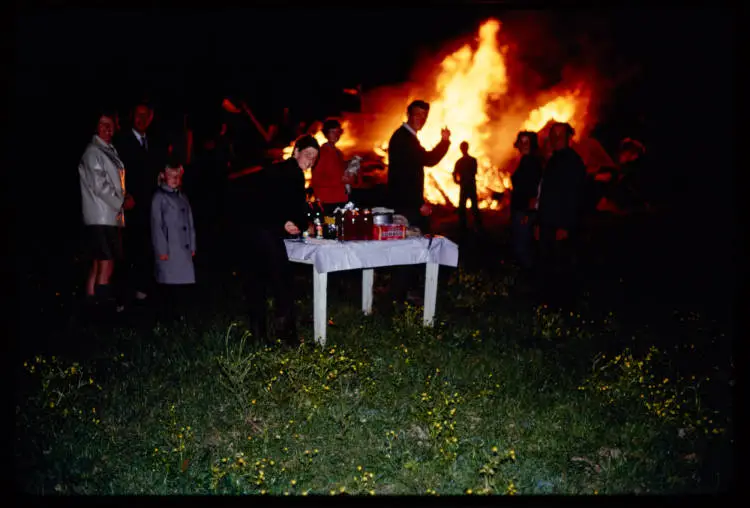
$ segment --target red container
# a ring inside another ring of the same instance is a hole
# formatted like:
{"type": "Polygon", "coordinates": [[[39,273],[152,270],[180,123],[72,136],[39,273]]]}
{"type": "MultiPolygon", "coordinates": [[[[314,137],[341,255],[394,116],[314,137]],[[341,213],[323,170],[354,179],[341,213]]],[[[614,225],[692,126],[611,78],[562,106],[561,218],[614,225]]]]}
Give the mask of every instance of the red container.
{"type": "Polygon", "coordinates": [[[389,225],[374,225],[372,229],[373,233],[373,240],[393,240],[404,239],[406,236],[406,225],[391,224],[389,225]]]}
{"type": "Polygon", "coordinates": [[[359,238],[362,240],[373,240],[373,232],[372,215],[369,209],[367,209],[359,215],[360,221],[360,231],[359,238]]]}

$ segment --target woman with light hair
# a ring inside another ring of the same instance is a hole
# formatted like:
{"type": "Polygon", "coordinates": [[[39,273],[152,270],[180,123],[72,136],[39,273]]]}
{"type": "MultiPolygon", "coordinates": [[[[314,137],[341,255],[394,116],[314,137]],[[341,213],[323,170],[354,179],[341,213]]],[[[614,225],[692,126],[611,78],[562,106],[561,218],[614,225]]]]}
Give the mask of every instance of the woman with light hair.
{"type": "Polygon", "coordinates": [[[125,179],[125,167],[112,143],[117,123],[117,115],[113,112],[103,112],[98,115],[96,132],[85,150],[78,167],[82,204],[82,212],[86,233],[86,251],[92,262],[86,282],[86,294],[89,302],[97,304],[114,304],[114,295],[110,284],[116,261],[123,260],[122,237],[121,230],[125,225],[124,211],[133,207],[133,199],[126,194],[125,179]]]}

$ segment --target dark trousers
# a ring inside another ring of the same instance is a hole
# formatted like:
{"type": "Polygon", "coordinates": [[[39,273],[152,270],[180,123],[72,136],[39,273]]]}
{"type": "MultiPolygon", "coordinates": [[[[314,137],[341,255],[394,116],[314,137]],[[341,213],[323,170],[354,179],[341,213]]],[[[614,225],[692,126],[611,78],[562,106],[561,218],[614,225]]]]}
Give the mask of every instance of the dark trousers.
{"type": "Polygon", "coordinates": [[[522,267],[527,270],[531,269],[534,263],[533,252],[533,236],[534,218],[532,214],[524,210],[513,210],[511,213],[511,241],[515,258],[522,267]]]}
{"type": "Polygon", "coordinates": [[[460,194],[458,206],[459,224],[462,229],[466,229],[467,225],[467,214],[466,203],[467,199],[471,199],[472,204],[471,205],[474,218],[474,223],[477,227],[481,226],[481,218],[478,205],[476,185],[462,185],[460,188],[460,194]]]}
{"type": "Polygon", "coordinates": [[[126,287],[128,292],[132,294],[137,291],[147,293],[154,288],[154,256],[151,243],[150,224],[142,220],[126,222],[126,226],[123,230],[123,244],[125,255],[125,262],[127,282],[126,287]]]}
{"type": "Polygon", "coordinates": [[[573,304],[578,288],[578,279],[576,273],[576,256],[577,238],[574,233],[569,232],[569,237],[564,240],[556,240],[556,234],[557,228],[541,225],[539,237],[539,254],[537,276],[540,295],[549,305],[559,307],[569,307],[573,304]]]}
{"type": "Polygon", "coordinates": [[[188,320],[194,309],[195,288],[195,284],[158,284],[156,294],[158,298],[159,302],[157,313],[157,319],[163,323],[166,323],[178,320],[188,320]]]}
{"type": "MultiPolygon", "coordinates": [[[[406,301],[409,292],[418,292],[423,295],[423,281],[425,269],[424,265],[419,264],[417,265],[410,265],[396,266],[391,269],[391,286],[390,290],[391,298],[400,304],[406,301]]],[[[430,234],[431,228],[429,215],[426,217],[421,215],[418,210],[410,210],[402,211],[396,210],[396,213],[405,216],[409,222],[410,227],[418,227],[423,234],[430,234]]]]}
{"type": "Polygon", "coordinates": [[[294,294],[292,268],[287,255],[283,239],[276,233],[263,229],[255,229],[250,233],[248,251],[244,265],[245,278],[244,283],[246,297],[249,303],[249,314],[251,329],[254,335],[261,340],[273,340],[278,338],[286,342],[294,342],[298,340],[294,302],[294,294]],[[267,300],[270,296],[274,301],[274,311],[273,316],[274,336],[268,336],[268,307],[267,300]]]}

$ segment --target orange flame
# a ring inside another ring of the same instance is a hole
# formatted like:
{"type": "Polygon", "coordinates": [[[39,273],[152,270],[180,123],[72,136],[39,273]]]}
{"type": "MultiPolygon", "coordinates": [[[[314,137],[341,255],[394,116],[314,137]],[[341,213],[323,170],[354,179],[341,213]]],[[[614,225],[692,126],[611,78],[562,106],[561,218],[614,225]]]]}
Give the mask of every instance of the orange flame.
{"type": "Polygon", "coordinates": [[[425,168],[425,200],[435,204],[458,203],[460,187],[453,182],[452,174],[455,163],[461,156],[459,145],[463,140],[469,143],[470,153],[478,160],[477,188],[481,207],[488,207],[488,187],[494,183],[496,188],[504,186],[491,162],[486,142],[490,133],[487,128],[490,119],[486,111],[488,98],[506,94],[508,84],[505,64],[497,45],[497,34],[500,29],[499,21],[492,19],[487,21],[479,29],[479,46],[475,52],[468,43],[443,60],[436,84],[437,98],[432,100],[428,122],[418,136],[424,145],[430,148],[439,142],[441,127],[448,126],[451,131],[452,142],[449,151],[440,163],[432,168],[425,168]]]}
{"type": "MultiPolygon", "coordinates": [[[[474,52],[468,43],[444,59],[436,82],[427,123],[418,136],[424,147],[430,149],[439,141],[441,128],[446,125],[451,131],[452,144],[447,154],[437,166],[425,169],[425,199],[432,204],[458,204],[460,187],[452,181],[452,173],[455,162],[461,157],[459,147],[461,140],[469,143],[469,153],[478,159],[477,189],[480,208],[496,210],[502,207],[493,197],[493,191],[500,192],[511,188],[510,172],[503,169],[514,155],[512,147],[517,130],[541,130],[551,119],[570,123],[578,131],[582,130],[588,99],[580,87],[573,91],[559,96],[549,95],[547,103],[525,115],[504,115],[502,129],[498,120],[489,116],[489,102],[507,94],[508,78],[504,57],[505,51],[498,47],[497,38],[501,25],[496,19],[489,19],[480,26],[478,47],[474,52]]],[[[388,143],[380,143],[373,148],[377,154],[386,153],[388,143]]],[[[524,109],[522,105],[516,104],[513,109],[524,109]]]]}

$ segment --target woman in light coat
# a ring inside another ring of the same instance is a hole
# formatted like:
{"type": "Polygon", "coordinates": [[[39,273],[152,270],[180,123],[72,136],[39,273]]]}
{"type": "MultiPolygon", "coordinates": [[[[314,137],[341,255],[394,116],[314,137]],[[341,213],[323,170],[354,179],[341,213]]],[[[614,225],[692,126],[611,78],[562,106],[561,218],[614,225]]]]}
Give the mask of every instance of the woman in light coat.
{"type": "Polygon", "coordinates": [[[180,164],[169,164],[159,176],[159,186],[152,199],[151,208],[151,232],[153,248],[156,260],[155,265],[156,280],[162,289],[164,318],[173,318],[176,310],[183,311],[187,301],[188,286],[195,284],[195,271],[193,261],[196,250],[196,236],[191,205],[181,189],[184,170],[180,164]]]}
{"type": "Polygon", "coordinates": [[[133,206],[132,198],[125,193],[125,167],[111,142],[116,128],[116,113],[103,113],[98,116],[96,133],[82,155],[78,168],[82,203],[82,212],[86,233],[86,251],[92,262],[86,283],[86,294],[93,303],[110,302],[113,294],[110,287],[110,281],[113,273],[115,262],[122,259],[121,228],[125,226],[123,211],[133,206]]]}

